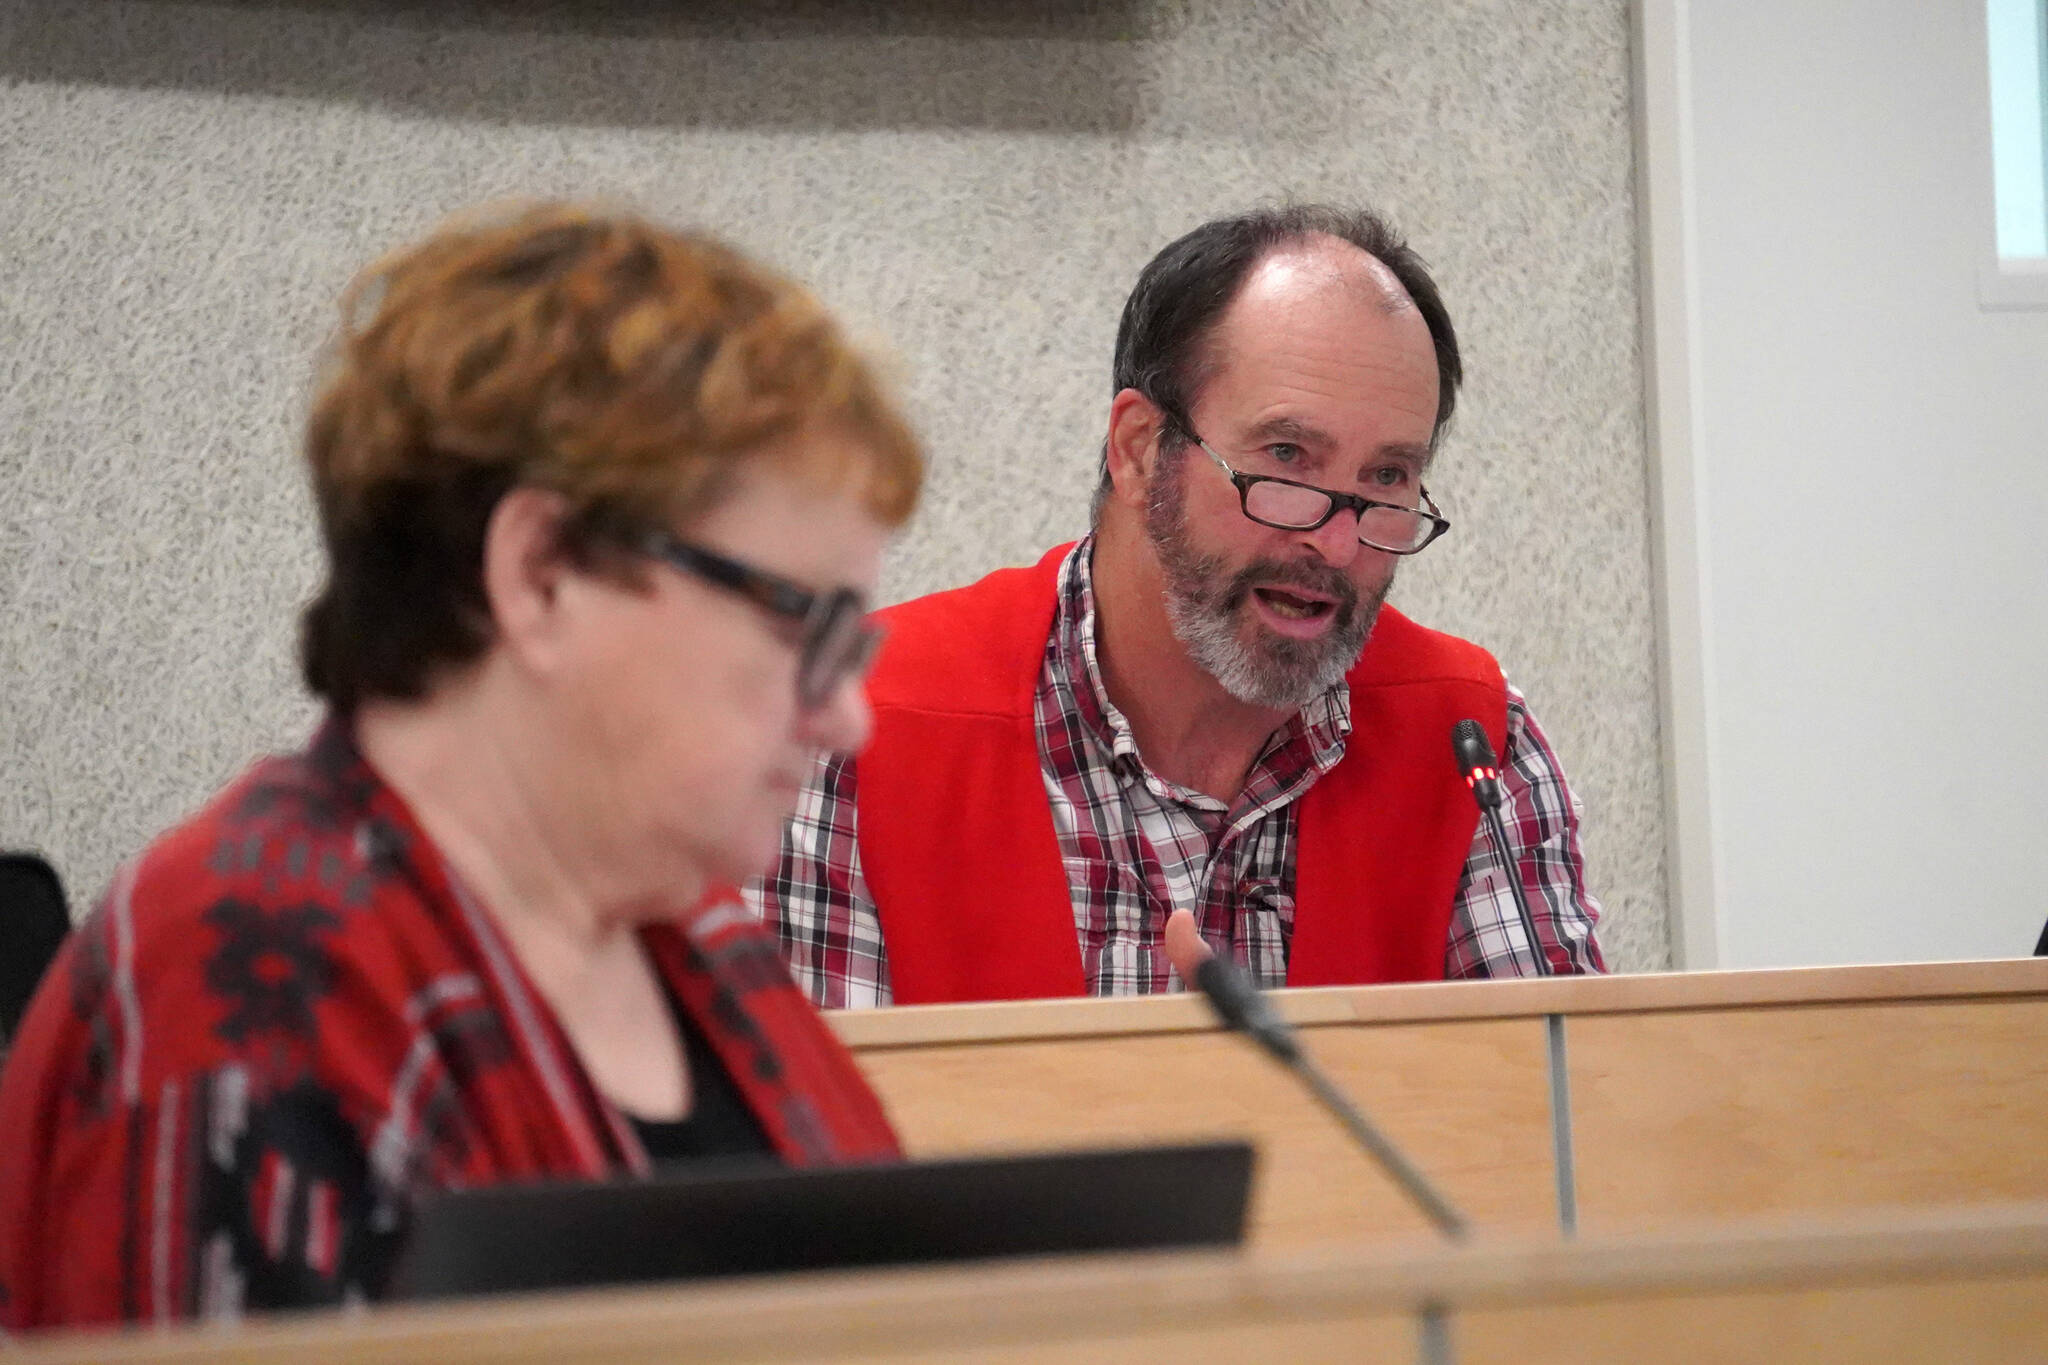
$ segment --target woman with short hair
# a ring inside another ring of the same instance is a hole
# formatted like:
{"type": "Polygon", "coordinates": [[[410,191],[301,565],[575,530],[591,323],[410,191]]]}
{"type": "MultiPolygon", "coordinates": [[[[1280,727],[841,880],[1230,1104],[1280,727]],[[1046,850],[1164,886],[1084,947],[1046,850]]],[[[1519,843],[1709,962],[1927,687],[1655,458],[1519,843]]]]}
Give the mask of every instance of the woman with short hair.
{"type": "Polygon", "coordinates": [[[911,513],[922,473],[916,443],[864,363],[809,294],[712,240],[560,205],[452,227],[372,268],[344,302],[345,323],[305,443],[327,556],[327,579],[303,620],[304,675],[330,713],[304,752],[264,760],[126,867],[43,982],[0,1081],[0,1322],[15,1330],[58,1323],[233,1316],[245,1309],[339,1302],[381,1293],[412,1201],[421,1190],[523,1180],[635,1176],[662,1159],[770,1159],[796,1165],[890,1157],[898,1148],[877,1100],[782,967],[774,943],[722,889],[768,864],[794,797],[819,752],[857,750],[870,726],[860,681],[876,637],[865,616],[886,536],[911,513]]]}

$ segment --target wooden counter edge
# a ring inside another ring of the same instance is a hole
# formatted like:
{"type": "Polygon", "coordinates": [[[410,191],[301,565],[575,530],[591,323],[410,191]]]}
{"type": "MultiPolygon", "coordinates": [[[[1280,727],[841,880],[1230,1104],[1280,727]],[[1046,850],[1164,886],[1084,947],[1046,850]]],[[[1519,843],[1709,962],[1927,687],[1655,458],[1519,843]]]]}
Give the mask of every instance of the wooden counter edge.
{"type": "MultiPolygon", "coordinates": [[[[1800,1005],[1950,1000],[2048,995],[2048,957],[1978,961],[1431,983],[1276,991],[1271,996],[1285,1017],[1298,1026],[1491,1019],[1800,1005]]],[[[1215,1026],[1203,1001],[1190,995],[999,1002],[826,1012],[841,1040],[856,1049],[1201,1031],[1215,1026]]]]}
{"type": "Polygon", "coordinates": [[[811,1342],[840,1351],[982,1341],[1032,1341],[1255,1317],[1271,1320],[1410,1313],[1432,1304],[1452,1311],[1525,1303],[1583,1302],[1636,1294],[1811,1288],[1907,1280],[1943,1280],[2048,1273],[2048,1203],[1966,1209],[1897,1210],[1845,1219],[1723,1225],[1642,1237],[1449,1248],[1421,1243],[1404,1250],[1251,1257],[1222,1253],[1126,1254],[932,1268],[828,1273],[688,1286],[661,1286],[279,1318],[234,1329],[202,1327],[159,1332],[62,1334],[12,1342],[9,1359],[32,1365],[293,1359],[298,1364],[420,1358],[550,1360],[573,1348],[615,1356],[689,1346],[693,1355],[749,1354],[811,1342]]]}

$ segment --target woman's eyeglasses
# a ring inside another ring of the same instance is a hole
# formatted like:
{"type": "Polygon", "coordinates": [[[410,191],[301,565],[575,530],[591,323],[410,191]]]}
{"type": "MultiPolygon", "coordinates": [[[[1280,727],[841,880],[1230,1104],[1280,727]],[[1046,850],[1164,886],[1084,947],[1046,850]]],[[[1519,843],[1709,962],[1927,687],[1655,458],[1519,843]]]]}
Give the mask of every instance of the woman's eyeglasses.
{"type": "Polygon", "coordinates": [[[807,710],[824,706],[847,681],[864,676],[884,633],[869,620],[867,603],[860,591],[844,587],[828,591],[811,590],[790,580],[732,559],[688,544],[666,532],[652,532],[640,542],[641,550],[681,571],[741,594],[774,616],[796,624],[799,629],[798,699],[807,710]]]}

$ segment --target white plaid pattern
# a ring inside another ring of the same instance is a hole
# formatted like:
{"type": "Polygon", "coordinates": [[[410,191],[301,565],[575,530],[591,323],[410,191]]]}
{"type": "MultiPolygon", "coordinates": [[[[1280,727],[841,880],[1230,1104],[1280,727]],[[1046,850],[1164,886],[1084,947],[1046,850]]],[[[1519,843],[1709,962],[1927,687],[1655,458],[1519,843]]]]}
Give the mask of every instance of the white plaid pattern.
{"type": "MultiPolygon", "coordinates": [[[[1211,948],[1239,960],[1262,987],[1283,986],[1293,925],[1297,799],[1341,758],[1351,725],[1348,690],[1339,685],[1314,700],[1280,729],[1253,767],[1237,800],[1229,803],[1166,782],[1143,765],[1124,716],[1107,701],[1097,668],[1088,540],[1066,559],[1035,705],[1042,771],[1067,874],[1086,981],[1096,995],[1152,994],[1181,988],[1163,952],[1162,931],[1169,912],[1187,907],[1211,948]]],[[[745,887],[746,899],[776,931],[794,976],[822,1008],[867,1007],[891,1003],[887,958],[877,913],[861,872],[855,832],[855,764],[833,757],[802,792],[774,873],[745,887]]],[[[1584,888],[1578,805],[1521,694],[1510,685],[1502,765],[1503,815],[1544,952],[1556,971],[1604,971],[1594,932],[1600,906],[1584,888]]],[[[1482,823],[1458,888],[1445,959],[1446,977],[1521,976],[1533,966],[1513,901],[1482,823]]]]}

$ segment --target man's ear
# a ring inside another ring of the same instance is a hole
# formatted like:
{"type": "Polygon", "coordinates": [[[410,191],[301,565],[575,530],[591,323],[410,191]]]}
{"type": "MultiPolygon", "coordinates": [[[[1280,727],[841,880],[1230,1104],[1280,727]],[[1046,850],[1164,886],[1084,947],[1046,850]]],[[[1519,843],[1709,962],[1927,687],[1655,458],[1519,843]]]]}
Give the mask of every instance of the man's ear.
{"type": "Polygon", "coordinates": [[[499,500],[487,523],[482,552],[481,581],[497,641],[518,657],[530,658],[536,649],[546,653],[561,626],[561,587],[573,568],[559,550],[558,531],[568,503],[558,493],[517,485],[499,500]]]}
{"type": "Polygon", "coordinates": [[[1113,398],[1104,455],[1113,487],[1112,498],[1133,508],[1144,507],[1158,454],[1158,439],[1164,424],[1164,415],[1157,405],[1134,389],[1125,388],[1113,398]]]}

